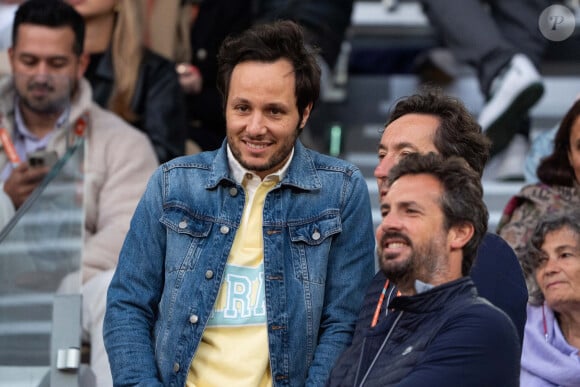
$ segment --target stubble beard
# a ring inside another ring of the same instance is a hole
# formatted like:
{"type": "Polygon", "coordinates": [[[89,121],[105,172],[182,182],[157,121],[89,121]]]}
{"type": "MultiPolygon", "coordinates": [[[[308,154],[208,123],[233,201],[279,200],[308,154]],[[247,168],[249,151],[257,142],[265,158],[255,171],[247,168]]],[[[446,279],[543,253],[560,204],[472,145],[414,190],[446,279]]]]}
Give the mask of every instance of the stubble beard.
{"type": "Polygon", "coordinates": [[[72,93],[72,89],[60,92],[57,87],[49,84],[43,84],[33,83],[26,86],[26,92],[23,93],[17,90],[18,96],[21,104],[28,109],[33,112],[40,115],[48,115],[59,114],[70,104],[72,93]],[[47,91],[46,95],[40,98],[36,98],[31,95],[31,93],[36,88],[43,88],[47,91]]]}
{"type": "Polygon", "coordinates": [[[60,114],[66,107],[70,98],[62,98],[54,100],[39,101],[34,99],[21,96],[20,100],[24,106],[33,112],[40,115],[45,115],[60,114]]]}
{"type": "Polygon", "coordinates": [[[261,164],[253,164],[244,159],[242,152],[236,145],[232,137],[228,135],[228,142],[233,155],[242,167],[250,171],[257,172],[269,171],[285,161],[289,156],[300,133],[297,129],[294,136],[284,141],[283,146],[276,151],[268,160],[261,164]]]}
{"type": "Polygon", "coordinates": [[[388,279],[399,287],[404,286],[410,286],[414,287],[414,281],[420,278],[421,273],[431,274],[436,270],[439,254],[438,241],[432,240],[424,247],[419,246],[415,247],[407,238],[411,252],[408,257],[400,262],[395,262],[391,260],[397,256],[387,254],[383,255],[379,254],[379,266],[388,279]]]}

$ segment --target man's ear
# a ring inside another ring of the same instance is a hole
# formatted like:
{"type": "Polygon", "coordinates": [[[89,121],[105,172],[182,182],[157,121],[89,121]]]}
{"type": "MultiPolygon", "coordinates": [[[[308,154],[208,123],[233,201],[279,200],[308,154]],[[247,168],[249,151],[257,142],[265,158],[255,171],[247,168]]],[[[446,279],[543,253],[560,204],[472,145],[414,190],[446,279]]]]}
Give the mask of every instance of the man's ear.
{"type": "Polygon", "coordinates": [[[303,112],[302,119],[302,120],[300,123],[300,127],[301,129],[305,127],[306,124],[312,110],[313,104],[311,103],[308,105],[307,105],[303,112]]]}
{"type": "Polygon", "coordinates": [[[451,227],[448,238],[449,238],[449,245],[452,250],[461,249],[470,241],[474,234],[474,227],[471,223],[465,222],[464,223],[451,227]]]}
{"type": "Polygon", "coordinates": [[[77,79],[78,79],[82,78],[89,64],[90,60],[90,56],[86,53],[82,53],[79,57],[79,65],[77,71],[77,79]]]}

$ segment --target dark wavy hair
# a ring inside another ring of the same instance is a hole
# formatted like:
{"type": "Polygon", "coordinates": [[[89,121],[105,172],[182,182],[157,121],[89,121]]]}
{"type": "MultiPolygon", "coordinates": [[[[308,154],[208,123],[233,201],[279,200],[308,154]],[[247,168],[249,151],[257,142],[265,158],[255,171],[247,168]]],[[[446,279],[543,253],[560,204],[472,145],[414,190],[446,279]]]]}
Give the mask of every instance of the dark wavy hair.
{"type": "Polygon", "coordinates": [[[447,157],[455,156],[464,158],[467,162],[481,177],[490,153],[491,142],[482,132],[481,127],[460,100],[444,94],[439,88],[426,86],[417,94],[405,97],[399,100],[391,111],[385,127],[397,119],[408,114],[427,114],[437,116],[440,120],[440,124],[435,134],[434,143],[435,147],[442,156],[447,157]]]}
{"type": "Polygon", "coordinates": [[[545,256],[541,249],[542,246],[548,233],[567,228],[574,232],[580,245],[580,210],[576,210],[568,213],[558,213],[546,214],[539,220],[527,245],[527,250],[520,259],[527,283],[529,296],[529,302],[534,305],[541,305],[544,300],[544,296],[540,289],[535,277],[535,273],[539,266],[541,261],[545,256]]]}
{"type": "Polygon", "coordinates": [[[442,184],[444,191],[440,201],[445,220],[444,228],[448,231],[451,227],[466,224],[472,224],[474,228],[474,234],[468,243],[463,248],[462,275],[468,275],[477,255],[478,247],[487,231],[488,217],[488,211],[483,199],[483,191],[480,175],[468,165],[465,159],[453,156],[448,158],[433,152],[423,155],[417,153],[408,155],[392,168],[388,176],[389,185],[404,175],[428,174],[438,179],[442,184]]]}
{"type": "Polygon", "coordinates": [[[568,110],[561,123],[554,139],[554,146],[552,154],[543,159],[540,163],[536,172],[539,179],[542,183],[549,185],[557,185],[570,187],[574,185],[576,179],[574,170],[569,160],[568,155],[571,149],[570,138],[572,128],[576,120],[580,115],[580,100],[577,100],[572,107],[568,110]]]}
{"type": "Polygon", "coordinates": [[[226,38],[218,53],[218,68],[217,87],[223,97],[224,107],[227,102],[230,81],[233,70],[237,64],[248,61],[256,61],[270,63],[282,59],[288,59],[293,65],[295,77],[295,91],[297,106],[301,122],[304,111],[309,104],[315,105],[318,100],[320,92],[320,81],[321,71],[317,62],[314,49],[310,49],[305,46],[303,30],[296,22],[286,20],[257,25],[244,31],[239,35],[226,38]]]}
{"type": "Polygon", "coordinates": [[[75,36],[75,40],[73,44],[73,51],[78,57],[82,54],[84,46],[85,30],[84,18],[69,4],[60,0],[27,0],[19,6],[16,12],[12,29],[12,45],[16,46],[18,35],[18,29],[21,24],[28,24],[39,25],[52,28],[65,27],[70,27],[73,31],[75,36]]]}

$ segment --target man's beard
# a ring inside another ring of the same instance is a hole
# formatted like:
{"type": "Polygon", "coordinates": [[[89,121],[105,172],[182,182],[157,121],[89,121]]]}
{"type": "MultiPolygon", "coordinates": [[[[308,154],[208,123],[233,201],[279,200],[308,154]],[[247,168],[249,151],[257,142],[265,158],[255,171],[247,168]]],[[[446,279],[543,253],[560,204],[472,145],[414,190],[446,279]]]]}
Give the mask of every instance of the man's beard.
{"type": "Polygon", "coordinates": [[[38,114],[60,114],[70,103],[72,92],[74,85],[68,85],[68,86],[61,84],[57,85],[47,82],[30,82],[26,87],[26,93],[18,93],[20,101],[26,108],[38,114]],[[39,97],[32,96],[34,90],[46,92],[43,96],[39,97]]]}
{"type": "Polygon", "coordinates": [[[427,244],[420,246],[414,246],[410,239],[406,235],[395,232],[391,232],[383,234],[379,248],[379,265],[384,274],[395,284],[399,285],[406,284],[413,284],[415,280],[419,277],[420,273],[427,273],[428,275],[435,272],[439,263],[439,259],[442,252],[437,240],[431,239],[427,244]],[[403,260],[396,263],[395,260],[399,254],[390,256],[383,256],[381,252],[383,248],[385,238],[395,238],[404,240],[407,245],[411,249],[411,253],[403,260]]]}
{"type": "Polygon", "coordinates": [[[244,159],[242,151],[237,146],[236,142],[228,139],[232,153],[241,166],[246,169],[253,172],[262,172],[270,170],[285,161],[291,153],[296,141],[301,133],[301,128],[298,126],[292,137],[277,140],[281,142],[281,146],[267,161],[262,164],[253,164],[244,159]]]}

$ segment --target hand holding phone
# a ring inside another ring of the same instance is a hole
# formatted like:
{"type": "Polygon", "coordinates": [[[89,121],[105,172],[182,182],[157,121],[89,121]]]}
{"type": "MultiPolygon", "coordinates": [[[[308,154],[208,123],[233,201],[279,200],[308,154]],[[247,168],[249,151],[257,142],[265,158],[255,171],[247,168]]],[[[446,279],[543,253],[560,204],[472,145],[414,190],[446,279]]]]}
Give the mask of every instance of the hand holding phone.
{"type": "Polygon", "coordinates": [[[49,171],[49,167],[43,167],[39,166],[35,167],[31,167],[26,163],[19,163],[12,171],[9,177],[4,182],[4,191],[10,198],[16,209],[17,209],[22,205],[41,182],[49,171]]]}
{"type": "Polygon", "coordinates": [[[57,162],[58,156],[56,151],[52,151],[40,150],[41,151],[30,152],[27,156],[29,166],[34,167],[39,167],[46,166],[50,168],[57,162]]]}

